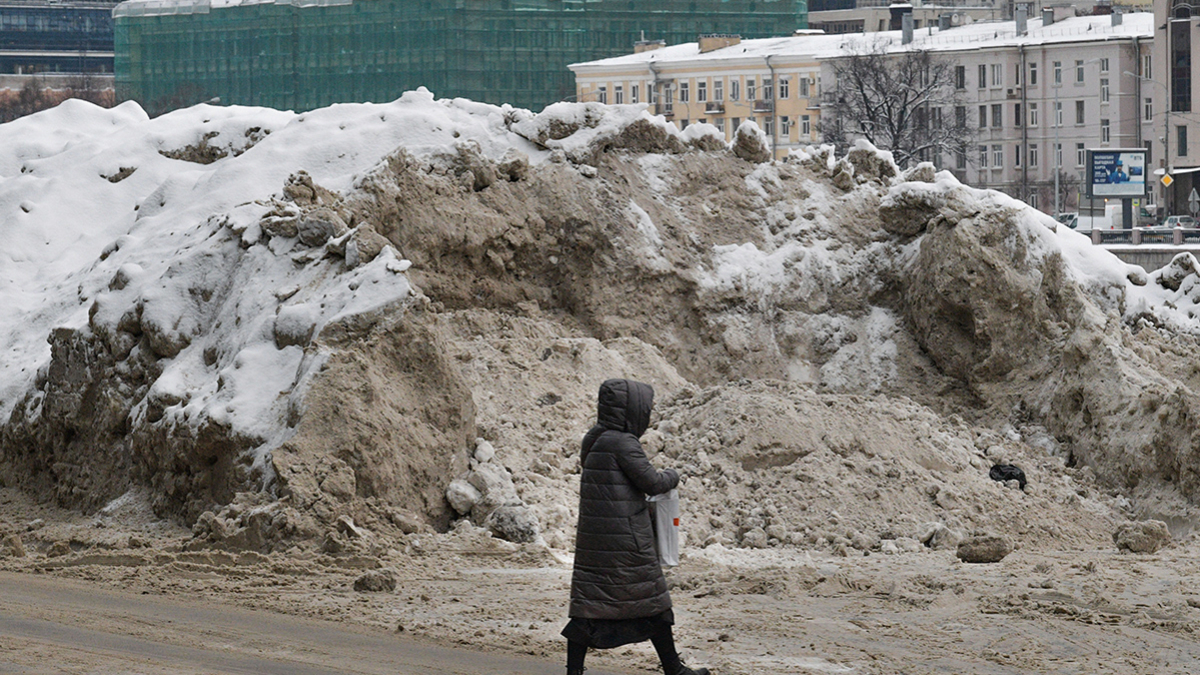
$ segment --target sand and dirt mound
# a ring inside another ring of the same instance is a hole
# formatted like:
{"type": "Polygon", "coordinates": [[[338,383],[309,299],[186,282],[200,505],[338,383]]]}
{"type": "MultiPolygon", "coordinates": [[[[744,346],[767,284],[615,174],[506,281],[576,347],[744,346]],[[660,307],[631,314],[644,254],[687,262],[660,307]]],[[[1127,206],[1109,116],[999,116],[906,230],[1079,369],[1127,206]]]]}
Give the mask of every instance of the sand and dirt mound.
{"type": "MultiPolygon", "coordinates": [[[[683,472],[684,564],[671,585],[695,610],[680,640],[732,673],[839,668],[820,652],[868,672],[894,672],[912,656],[900,645],[874,667],[863,657],[916,607],[926,648],[946,647],[946,625],[982,626],[997,615],[1076,622],[1036,644],[1071,643],[1076,623],[1180,634],[1195,630],[1193,598],[1178,590],[1147,614],[1137,594],[1183,569],[1200,492],[1196,469],[1200,328],[1190,312],[1200,279],[1191,256],[1154,275],[1124,264],[1019,202],[964,186],[926,164],[904,171],[866,144],[840,157],[826,146],[765,163],[762,132],[746,124],[728,146],[703,126],[682,133],[636,106],[563,105],[539,114],[411,93],[389,106],[345,106],[304,114],[204,106],[150,120],[136,110],[96,111],[72,106],[0,131],[21,156],[0,156],[0,203],[25,230],[8,253],[2,312],[9,350],[0,355],[0,557],[6,565],[164,589],[230,594],[264,606],[460,639],[543,654],[554,645],[575,527],[579,439],[593,421],[596,389],[606,377],[640,378],[656,387],[656,415],[643,441],[655,462],[683,472]],[[958,563],[958,544],[975,537],[1011,551],[996,568],[958,563]],[[786,614],[807,628],[812,655],[772,656],[796,642],[786,614]],[[200,144],[220,149],[199,162],[164,150],[200,144]],[[994,465],[1020,467],[1027,484],[991,480],[994,465]],[[86,226],[65,216],[94,203],[104,216],[86,226]],[[397,585],[363,601],[352,590],[384,579],[397,585]],[[51,134],[76,134],[75,143],[21,141],[51,134]],[[48,176],[73,191],[48,196],[48,176]],[[824,618],[850,611],[857,623],[824,618]]],[[[970,639],[967,646],[996,663],[1006,646],[970,639]]],[[[1134,655],[1156,642],[1131,638],[1113,649],[1134,655]]]]}
{"type": "MultiPolygon", "coordinates": [[[[595,385],[608,376],[638,377],[658,384],[665,421],[648,443],[685,467],[695,499],[713,499],[712,515],[688,534],[693,545],[878,547],[889,538],[925,539],[936,524],[962,535],[1004,522],[1019,536],[1038,529],[1035,513],[1077,522],[1031,538],[1048,545],[1106,538],[1109,524],[1068,517],[1067,469],[1087,467],[1104,483],[1185,530],[1190,513],[1157,513],[1196,497],[1194,396],[1152,334],[1139,328],[1153,312],[1122,264],[1098,259],[1025,205],[965,187],[925,166],[905,172],[865,144],[838,158],[827,147],[796,154],[781,163],[757,163],[748,146],[763,141],[749,126],[726,148],[624,108],[559,106],[540,115],[415,98],[396,113],[430,117],[424,107],[449,105],[454,141],[399,147],[347,182],[296,166],[269,197],[206,213],[194,195],[185,210],[203,218],[173,255],[155,266],[137,251],[159,233],[142,228],[107,247],[91,267],[104,286],[77,290],[88,321],[50,333],[53,350],[1,431],[6,482],[28,486],[65,504],[93,511],[135,486],[146,486],[159,513],[196,526],[201,542],[271,548],[294,540],[321,541],[369,524],[382,531],[444,530],[461,514],[445,499],[446,486],[476,469],[478,438],[492,445],[521,506],[535,515],[546,542],[570,548],[575,441],[588,424],[595,385]],[[1012,494],[985,478],[991,464],[1019,460],[1033,476],[1031,491],[1012,494]]],[[[260,154],[276,161],[290,126],[209,164],[235,177],[260,154]]],[[[154,189],[134,220],[163,227],[180,190],[154,189]]],[[[1150,285],[1178,293],[1187,270],[1150,285]]]]}

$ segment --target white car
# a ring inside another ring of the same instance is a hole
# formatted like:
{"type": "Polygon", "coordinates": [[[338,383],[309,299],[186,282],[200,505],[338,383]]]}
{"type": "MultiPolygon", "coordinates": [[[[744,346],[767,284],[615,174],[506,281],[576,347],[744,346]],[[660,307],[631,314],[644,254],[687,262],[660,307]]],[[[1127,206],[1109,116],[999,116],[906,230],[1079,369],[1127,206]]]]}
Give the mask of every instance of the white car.
{"type": "Polygon", "coordinates": [[[1170,229],[1179,228],[1194,229],[1200,227],[1200,221],[1193,217],[1188,215],[1174,215],[1166,218],[1160,227],[1170,229]]]}

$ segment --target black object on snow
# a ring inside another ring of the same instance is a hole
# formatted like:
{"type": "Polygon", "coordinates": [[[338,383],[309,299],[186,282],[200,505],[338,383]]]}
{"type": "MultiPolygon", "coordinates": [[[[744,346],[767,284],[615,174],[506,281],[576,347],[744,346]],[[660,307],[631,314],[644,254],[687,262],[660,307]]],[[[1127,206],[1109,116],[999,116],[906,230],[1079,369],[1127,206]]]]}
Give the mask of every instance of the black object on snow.
{"type": "Polygon", "coordinates": [[[1026,478],[1023,470],[1014,465],[1004,464],[999,464],[994,466],[990,469],[989,476],[993,481],[1004,482],[1010,480],[1017,480],[1022,491],[1026,488],[1026,478]]]}

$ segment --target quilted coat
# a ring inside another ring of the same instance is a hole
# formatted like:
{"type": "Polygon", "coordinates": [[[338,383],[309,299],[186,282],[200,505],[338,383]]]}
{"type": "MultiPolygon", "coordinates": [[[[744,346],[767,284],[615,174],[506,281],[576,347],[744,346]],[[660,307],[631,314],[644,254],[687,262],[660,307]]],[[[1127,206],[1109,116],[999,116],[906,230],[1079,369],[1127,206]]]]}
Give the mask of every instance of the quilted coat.
{"type": "Polygon", "coordinates": [[[648,384],[624,379],[614,379],[603,382],[599,394],[597,424],[587,432],[582,442],[580,503],[569,617],[592,619],[628,619],[654,616],[671,609],[671,601],[658,558],[646,496],[663,493],[677,486],[680,476],[672,469],[658,471],[650,463],[639,441],[648,426],[653,402],[653,390],[648,384]]]}

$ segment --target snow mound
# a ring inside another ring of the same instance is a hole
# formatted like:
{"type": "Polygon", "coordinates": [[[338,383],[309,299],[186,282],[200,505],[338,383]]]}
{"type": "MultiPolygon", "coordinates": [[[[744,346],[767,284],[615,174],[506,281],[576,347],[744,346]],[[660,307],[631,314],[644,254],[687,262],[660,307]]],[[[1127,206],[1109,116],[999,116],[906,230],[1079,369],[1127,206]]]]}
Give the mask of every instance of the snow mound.
{"type": "Polygon", "coordinates": [[[464,516],[503,535],[569,548],[576,497],[578,438],[591,422],[595,387],[612,375],[642,378],[659,388],[663,420],[645,443],[691,475],[685,487],[713,515],[689,533],[691,544],[896,549],[994,528],[998,512],[1023,536],[1042,541],[1035,512],[1078,523],[1048,531],[1045,541],[1082,542],[1107,526],[1116,502],[1072,500],[1071,472],[1083,467],[1132,496],[1144,514],[1171,508],[1164,522],[1185,522],[1198,491],[1193,375],[1175,358],[1197,342],[1195,259],[1148,276],[1004,195],[969,188],[926,164],[902,172],[887,154],[861,143],[839,158],[830,147],[810,148],[773,163],[762,130],[744,123],[728,146],[706,124],[682,132],[640,106],[557,104],[540,113],[435,97],[420,89],[387,104],[337,105],[303,114],[253,108],[197,106],[152,119],[131,103],[109,111],[75,102],[0,127],[0,216],[10,238],[0,265],[4,350],[0,358],[0,478],[72,506],[94,511],[136,488],[158,511],[194,526],[195,546],[271,548],[304,539],[336,552],[373,546],[379,532],[446,528],[464,516]],[[990,465],[1019,458],[1041,486],[1016,495],[985,478],[990,465]],[[467,506],[477,483],[499,485],[489,516],[467,506]],[[486,461],[472,455],[481,438],[496,450],[486,461]],[[808,490],[810,485],[858,485],[854,490],[808,490]]]}

